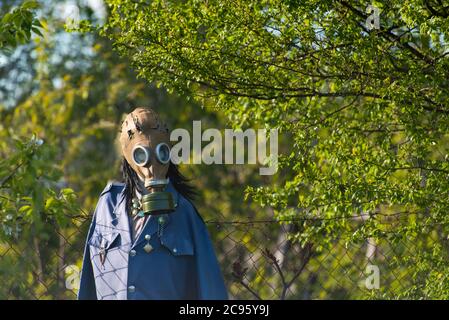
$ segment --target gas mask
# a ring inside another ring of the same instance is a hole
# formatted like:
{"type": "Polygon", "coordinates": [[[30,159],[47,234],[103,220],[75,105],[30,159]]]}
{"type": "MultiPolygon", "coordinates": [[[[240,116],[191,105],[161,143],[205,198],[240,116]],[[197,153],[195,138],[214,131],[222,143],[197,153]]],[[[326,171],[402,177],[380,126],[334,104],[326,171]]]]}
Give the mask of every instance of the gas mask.
{"type": "Polygon", "coordinates": [[[148,193],[142,196],[142,209],[144,213],[152,215],[163,214],[174,211],[174,201],[171,193],[165,190],[169,182],[167,176],[170,160],[170,148],[169,131],[166,125],[160,119],[157,113],[151,109],[143,108],[138,108],[127,115],[122,124],[119,140],[124,158],[139,177],[148,193]]]}

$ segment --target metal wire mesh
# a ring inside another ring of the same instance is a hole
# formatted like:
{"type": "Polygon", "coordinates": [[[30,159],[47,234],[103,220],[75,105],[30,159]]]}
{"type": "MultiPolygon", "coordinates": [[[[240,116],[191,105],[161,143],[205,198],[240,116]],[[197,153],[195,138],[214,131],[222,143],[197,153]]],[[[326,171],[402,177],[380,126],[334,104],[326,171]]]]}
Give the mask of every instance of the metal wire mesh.
{"type": "MultiPolygon", "coordinates": [[[[420,280],[418,275],[420,270],[413,272],[403,267],[407,256],[411,257],[419,250],[412,241],[389,242],[370,239],[349,244],[337,239],[328,247],[320,247],[318,243],[302,245],[291,240],[289,236],[296,232],[294,223],[281,224],[276,220],[253,221],[206,220],[231,299],[363,299],[385,295],[396,296],[420,280]],[[379,278],[376,286],[376,274],[379,278]]],[[[62,228],[56,224],[52,225],[51,234],[38,239],[30,231],[29,240],[18,241],[13,238],[0,242],[0,258],[2,262],[0,272],[1,289],[0,297],[4,299],[76,299],[77,285],[86,235],[90,220],[89,216],[77,216],[72,218],[70,224],[62,228]],[[5,269],[4,265],[9,265],[11,269],[5,269]]]]}

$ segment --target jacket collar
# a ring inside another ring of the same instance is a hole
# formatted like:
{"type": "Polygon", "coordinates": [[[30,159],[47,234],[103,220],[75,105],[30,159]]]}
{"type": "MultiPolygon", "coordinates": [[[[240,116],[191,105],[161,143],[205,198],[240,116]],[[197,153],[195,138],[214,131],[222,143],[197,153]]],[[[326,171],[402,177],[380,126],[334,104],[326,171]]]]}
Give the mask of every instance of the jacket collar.
{"type": "MultiPolygon", "coordinates": [[[[162,222],[164,230],[170,222],[172,213],[160,215],[153,215],[148,218],[141,232],[132,244],[130,231],[131,227],[130,224],[130,220],[126,210],[126,199],[125,194],[127,186],[125,185],[118,197],[117,207],[113,210],[118,219],[118,223],[115,227],[120,234],[123,240],[122,245],[130,244],[131,249],[145,240],[145,235],[149,235],[153,238],[158,231],[160,222],[161,224],[162,222]]],[[[166,190],[172,194],[176,211],[179,203],[179,194],[170,181],[167,186],[166,190]]]]}

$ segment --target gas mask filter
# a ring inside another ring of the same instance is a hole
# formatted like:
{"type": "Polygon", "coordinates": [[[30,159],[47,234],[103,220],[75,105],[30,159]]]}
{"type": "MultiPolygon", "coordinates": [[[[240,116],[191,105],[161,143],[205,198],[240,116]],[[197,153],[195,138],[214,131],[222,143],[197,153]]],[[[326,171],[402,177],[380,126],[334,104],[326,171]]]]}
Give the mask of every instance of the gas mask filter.
{"type": "Polygon", "coordinates": [[[160,119],[154,110],[145,108],[138,108],[128,114],[122,124],[120,136],[120,140],[123,156],[134,171],[143,183],[148,193],[143,195],[141,200],[142,204],[142,211],[146,214],[155,215],[168,213],[174,211],[174,202],[172,194],[165,190],[169,182],[167,176],[170,159],[169,132],[167,127],[160,119]]]}

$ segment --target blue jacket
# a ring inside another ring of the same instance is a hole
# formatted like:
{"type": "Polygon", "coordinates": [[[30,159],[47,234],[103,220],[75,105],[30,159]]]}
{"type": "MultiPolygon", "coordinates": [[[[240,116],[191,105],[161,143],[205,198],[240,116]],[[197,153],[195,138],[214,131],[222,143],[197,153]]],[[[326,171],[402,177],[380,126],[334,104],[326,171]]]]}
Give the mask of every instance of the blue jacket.
{"type": "Polygon", "coordinates": [[[125,184],[111,183],[101,193],[89,231],[85,248],[78,299],[228,299],[223,279],[206,226],[190,202],[177,192],[171,184],[166,188],[174,195],[176,211],[162,216],[165,220],[162,235],[158,236],[158,216],[151,216],[136,240],[132,243],[124,193],[125,184]],[[142,248],[149,242],[153,249],[149,254],[142,248]]]}

